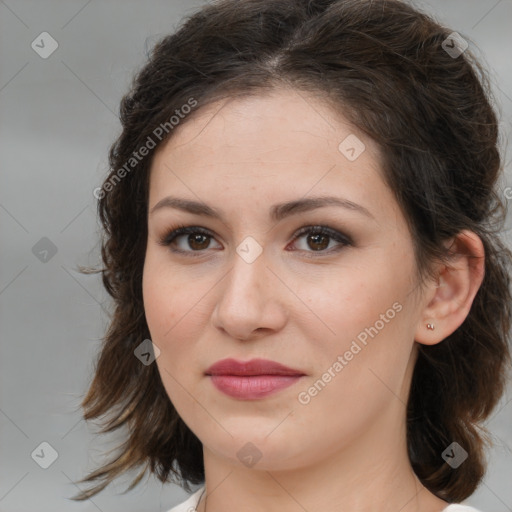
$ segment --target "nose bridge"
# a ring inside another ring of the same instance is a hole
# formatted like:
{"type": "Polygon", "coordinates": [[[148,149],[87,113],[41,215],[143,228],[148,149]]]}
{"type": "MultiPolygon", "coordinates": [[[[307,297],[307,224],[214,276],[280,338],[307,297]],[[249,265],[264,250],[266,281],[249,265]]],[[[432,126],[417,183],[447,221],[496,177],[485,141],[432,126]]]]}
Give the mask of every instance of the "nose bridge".
{"type": "Polygon", "coordinates": [[[264,301],[265,297],[261,296],[266,294],[265,285],[270,273],[267,268],[268,263],[262,247],[253,239],[252,240],[244,239],[236,249],[236,254],[233,258],[232,268],[226,281],[223,297],[227,302],[234,300],[238,306],[243,306],[240,301],[245,301],[253,309],[260,306],[260,301],[264,301]]]}
{"type": "Polygon", "coordinates": [[[262,247],[258,249],[253,240],[244,240],[237,248],[237,253],[233,257],[232,267],[225,280],[216,305],[213,317],[216,326],[222,328],[236,338],[247,338],[255,330],[265,328],[276,329],[280,328],[285,320],[285,315],[276,295],[274,286],[271,281],[275,278],[268,268],[268,262],[262,247]]]}

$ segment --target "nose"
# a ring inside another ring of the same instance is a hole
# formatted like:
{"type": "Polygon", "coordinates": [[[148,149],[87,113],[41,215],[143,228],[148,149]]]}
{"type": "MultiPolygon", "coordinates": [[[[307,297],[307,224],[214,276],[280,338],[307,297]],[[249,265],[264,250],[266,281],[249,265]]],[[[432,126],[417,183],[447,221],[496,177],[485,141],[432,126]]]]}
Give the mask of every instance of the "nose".
{"type": "Polygon", "coordinates": [[[242,340],[253,339],[276,332],[283,328],[287,320],[287,311],[282,300],[282,295],[286,290],[281,282],[270,268],[263,252],[255,261],[249,263],[237,254],[234,255],[232,268],[217,287],[218,299],[212,315],[212,322],[215,327],[235,339],[242,340]]]}

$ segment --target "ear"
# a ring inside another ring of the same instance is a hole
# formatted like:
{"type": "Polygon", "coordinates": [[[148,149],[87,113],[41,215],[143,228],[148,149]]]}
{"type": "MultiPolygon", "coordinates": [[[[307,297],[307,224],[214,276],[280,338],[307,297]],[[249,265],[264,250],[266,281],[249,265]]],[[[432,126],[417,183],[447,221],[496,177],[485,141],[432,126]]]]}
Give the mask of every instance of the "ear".
{"type": "Polygon", "coordinates": [[[414,339],[419,343],[427,345],[437,344],[454,332],[465,320],[469,312],[475,296],[483,280],[485,269],[485,252],[482,241],[473,231],[463,230],[449,242],[451,258],[447,265],[440,265],[437,282],[433,281],[426,286],[424,292],[425,297],[423,310],[420,315],[414,339]],[[427,328],[428,323],[432,328],[427,328]]]}

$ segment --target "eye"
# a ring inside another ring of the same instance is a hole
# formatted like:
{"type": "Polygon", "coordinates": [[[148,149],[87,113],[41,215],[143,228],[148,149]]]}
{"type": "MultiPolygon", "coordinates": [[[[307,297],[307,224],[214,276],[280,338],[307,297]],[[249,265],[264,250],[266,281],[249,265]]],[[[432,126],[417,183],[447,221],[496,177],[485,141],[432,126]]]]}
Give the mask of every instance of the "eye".
{"type": "MultiPolygon", "coordinates": [[[[191,256],[198,256],[205,250],[209,248],[210,242],[214,236],[209,230],[196,226],[180,226],[175,229],[172,229],[167,233],[158,241],[159,245],[165,246],[169,246],[171,251],[177,253],[187,253],[191,256]],[[179,244],[180,238],[184,237],[180,248],[176,248],[179,244]],[[192,250],[187,250],[187,245],[192,250]]],[[[314,253],[329,254],[333,252],[341,250],[344,246],[349,246],[353,245],[351,238],[332,228],[325,226],[304,226],[294,234],[294,241],[303,237],[305,237],[306,246],[313,250],[311,252],[306,249],[292,249],[302,251],[306,253],[310,252],[314,253]],[[329,247],[333,240],[338,243],[337,247],[329,247]]],[[[306,257],[315,257],[315,254],[310,254],[306,257]]]]}
{"type": "Polygon", "coordinates": [[[158,241],[159,245],[165,246],[169,246],[172,252],[181,253],[199,252],[207,249],[210,243],[210,239],[214,237],[209,231],[203,228],[195,226],[180,226],[175,229],[171,230],[158,241]],[[172,246],[179,245],[175,242],[186,235],[189,235],[183,240],[194,250],[190,251],[182,248],[177,249],[172,246]]]}
{"type": "MultiPolygon", "coordinates": [[[[326,226],[305,226],[295,233],[294,239],[299,239],[305,236],[305,246],[314,250],[308,252],[307,249],[298,249],[307,252],[327,254],[341,250],[345,246],[351,246],[353,243],[350,237],[336,230],[326,226]],[[338,247],[332,247],[327,250],[333,240],[338,243],[338,247]]],[[[316,257],[316,254],[307,254],[307,257],[316,257]]]]}

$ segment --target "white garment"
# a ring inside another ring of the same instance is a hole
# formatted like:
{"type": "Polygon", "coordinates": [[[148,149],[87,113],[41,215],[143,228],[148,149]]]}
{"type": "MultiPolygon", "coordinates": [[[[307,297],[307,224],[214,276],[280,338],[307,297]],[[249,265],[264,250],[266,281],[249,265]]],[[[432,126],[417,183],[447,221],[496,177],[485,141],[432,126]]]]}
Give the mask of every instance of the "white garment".
{"type": "MultiPolygon", "coordinates": [[[[204,486],[203,486],[190,496],[187,500],[172,508],[167,512],[194,512],[199,502],[199,500],[204,489],[204,486]]],[[[442,512],[479,512],[478,510],[472,507],[464,505],[452,503],[447,506],[442,512]]]]}
{"type": "MultiPolygon", "coordinates": [[[[199,500],[204,489],[204,485],[195,492],[196,493],[191,494],[187,500],[172,508],[167,512],[194,512],[199,502],[199,500]]],[[[458,510],[453,512],[459,512],[458,510]]],[[[459,511],[462,512],[464,511],[459,511]]]]}

